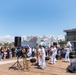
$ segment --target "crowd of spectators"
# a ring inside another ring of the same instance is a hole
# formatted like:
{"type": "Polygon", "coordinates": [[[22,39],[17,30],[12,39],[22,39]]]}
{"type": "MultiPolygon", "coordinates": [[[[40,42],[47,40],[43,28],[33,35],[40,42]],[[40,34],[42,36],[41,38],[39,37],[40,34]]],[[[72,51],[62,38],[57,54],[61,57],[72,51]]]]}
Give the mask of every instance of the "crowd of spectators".
{"type": "MultiPolygon", "coordinates": [[[[1,47],[0,50],[0,60],[7,59],[11,58],[16,57],[17,49],[19,51],[21,49],[16,48],[12,47],[14,48],[8,47],[10,48],[6,47],[1,47]]],[[[65,52],[64,48],[57,48],[57,57],[60,56],[62,58],[66,57],[65,56],[66,50],[65,52]]],[[[29,47],[28,51],[27,52],[27,56],[34,56],[35,53],[36,55],[36,49],[34,48],[29,47]]],[[[51,55],[51,51],[49,47],[44,47],[46,55],[46,56],[50,56],[51,55]]]]}
{"type": "Polygon", "coordinates": [[[7,59],[14,57],[15,57],[15,48],[13,48],[1,47],[0,50],[0,60],[7,59]]]}

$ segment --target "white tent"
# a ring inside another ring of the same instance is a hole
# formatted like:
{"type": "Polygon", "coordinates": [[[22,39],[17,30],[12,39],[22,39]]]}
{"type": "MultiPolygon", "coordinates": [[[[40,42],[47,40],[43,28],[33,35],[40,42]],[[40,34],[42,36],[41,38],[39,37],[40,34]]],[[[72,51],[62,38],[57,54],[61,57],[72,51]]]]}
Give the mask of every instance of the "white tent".
{"type": "Polygon", "coordinates": [[[70,41],[68,41],[66,45],[66,46],[70,46],[71,47],[72,46],[70,41]]]}

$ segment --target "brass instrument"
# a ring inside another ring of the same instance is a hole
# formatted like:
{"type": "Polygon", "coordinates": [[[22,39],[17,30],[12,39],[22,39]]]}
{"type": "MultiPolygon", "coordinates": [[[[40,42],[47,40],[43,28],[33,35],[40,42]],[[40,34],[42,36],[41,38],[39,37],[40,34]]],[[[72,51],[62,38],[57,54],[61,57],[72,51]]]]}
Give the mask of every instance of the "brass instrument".
{"type": "Polygon", "coordinates": [[[41,60],[42,59],[42,55],[40,55],[41,60]]]}
{"type": "Polygon", "coordinates": [[[38,52],[38,56],[42,59],[42,54],[41,56],[40,52],[38,52]]]}

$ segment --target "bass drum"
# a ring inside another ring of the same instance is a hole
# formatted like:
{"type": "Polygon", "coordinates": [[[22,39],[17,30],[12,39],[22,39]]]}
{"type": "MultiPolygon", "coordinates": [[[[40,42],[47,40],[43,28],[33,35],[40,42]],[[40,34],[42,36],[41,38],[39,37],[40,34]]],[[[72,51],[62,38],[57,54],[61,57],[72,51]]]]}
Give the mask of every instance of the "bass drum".
{"type": "Polygon", "coordinates": [[[35,58],[31,58],[30,61],[32,63],[36,62],[36,59],[35,58]]]}
{"type": "Polygon", "coordinates": [[[49,57],[45,57],[45,60],[49,60],[50,58],[49,57]]]}

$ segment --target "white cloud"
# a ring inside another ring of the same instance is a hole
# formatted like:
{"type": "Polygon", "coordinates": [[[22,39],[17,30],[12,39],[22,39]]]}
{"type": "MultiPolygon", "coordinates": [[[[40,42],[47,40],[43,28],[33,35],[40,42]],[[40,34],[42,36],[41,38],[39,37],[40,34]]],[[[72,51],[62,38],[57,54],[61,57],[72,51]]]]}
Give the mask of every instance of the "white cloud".
{"type": "Polygon", "coordinates": [[[14,42],[14,36],[6,35],[4,36],[0,36],[0,42],[14,42]]]}

